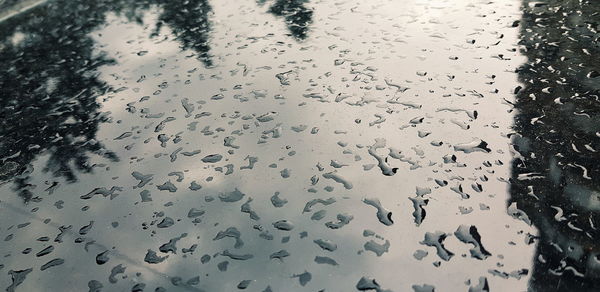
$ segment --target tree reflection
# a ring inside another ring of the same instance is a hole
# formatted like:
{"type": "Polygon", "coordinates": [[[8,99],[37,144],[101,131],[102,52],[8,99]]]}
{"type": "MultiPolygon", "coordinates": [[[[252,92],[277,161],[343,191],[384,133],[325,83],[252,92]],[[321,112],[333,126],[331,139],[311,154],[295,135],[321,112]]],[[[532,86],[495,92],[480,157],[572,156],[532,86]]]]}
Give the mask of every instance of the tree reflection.
{"type": "Polygon", "coordinates": [[[134,0],[130,1],[114,0],[106,0],[110,3],[111,11],[124,16],[130,21],[136,22],[143,25],[143,15],[153,8],[157,8],[159,13],[158,20],[150,36],[151,37],[158,37],[163,27],[169,28],[171,32],[179,43],[182,50],[193,50],[201,61],[208,67],[212,66],[212,61],[210,53],[210,34],[211,24],[210,17],[212,12],[212,8],[207,0],[193,0],[179,1],[157,0],[134,0]]]}
{"type": "MultiPolygon", "coordinates": [[[[65,1],[55,1],[49,8],[43,7],[11,19],[0,26],[0,38],[2,42],[0,53],[0,115],[4,118],[0,119],[0,155],[6,163],[10,162],[17,166],[16,172],[21,172],[41,153],[49,155],[46,170],[69,181],[76,181],[76,171],[89,172],[93,169],[90,163],[90,154],[100,155],[113,161],[119,160],[115,154],[106,150],[102,143],[95,140],[98,124],[104,119],[96,102],[96,96],[109,90],[108,85],[97,77],[96,70],[101,66],[113,63],[111,59],[93,52],[94,42],[88,35],[95,27],[104,22],[105,8],[93,1],[74,5],[65,1]],[[65,9],[51,9],[58,6],[65,9]]],[[[16,188],[25,201],[32,199],[33,194],[28,187],[30,177],[26,172],[15,179],[16,188]]]]}
{"type": "Polygon", "coordinates": [[[0,69],[0,119],[0,161],[2,165],[1,180],[6,180],[12,177],[19,195],[27,202],[34,198],[30,185],[30,171],[27,166],[40,154],[49,155],[45,170],[70,182],[76,181],[78,172],[89,173],[94,169],[90,161],[92,154],[114,161],[119,161],[117,155],[95,139],[99,124],[109,119],[99,110],[100,106],[96,101],[97,97],[110,91],[109,85],[97,76],[100,66],[115,64],[114,60],[94,52],[95,41],[88,35],[105,21],[106,14],[110,11],[128,10],[132,19],[141,17],[138,12],[147,10],[152,3],[162,7],[156,31],[165,23],[170,28],[183,49],[193,49],[207,66],[211,65],[208,42],[208,13],[211,9],[205,0],[174,2],[160,0],[151,2],[103,1],[73,1],[51,1],[44,7],[39,7],[0,24],[0,61],[3,65],[0,69]]]}
{"type": "Polygon", "coordinates": [[[309,26],[312,21],[312,17],[313,11],[303,5],[307,2],[307,0],[276,0],[274,4],[270,8],[270,12],[278,16],[283,16],[292,35],[297,39],[304,40],[307,36],[309,26]]]}
{"type": "MultiPolygon", "coordinates": [[[[91,172],[93,167],[90,161],[92,154],[117,162],[118,157],[95,139],[100,123],[109,120],[100,110],[96,98],[111,91],[109,85],[98,77],[98,69],[102,66],[116,63],[105,55],[94,53],[95,43],[89,34],[106,22],[106,13],[114,12],[124,15],[131,21],[142,23],[143,16],[152,8],[158,8],[158,21],[150,37],[157,37],[166,25],[184,50],[192,50],[206,66],[212,66],[210,51],[210,16],[212,9],[207,0],[168,1],[164,0],[142,0],[126,1],[114,0],[92,1],[74,1],[56,0],[35,8],[0,24],[0,93],[0,139],[0,181],[13,179],[17,190],[26,202],[35,197],[30,188],[30,173],[27,169],[36,157],[43,154],[49,156],[45,170],[70,182],[76,181],[78,172],[91,172]]],[[[312,11],[303,6],[306,1],[296,0],[278,0],[270,9],[275,15],[284,16],[291,32],[298,39],[306,39],[308,26],[311,21],[312,11]]]]}
{"type": "Polygon", "coordinates": [[[180,42],[182,49],[188,50],[189,49],[194,50],[198,54],[200,59],[208,66],[212,66],[212,62],[209,53],[210,48],[209,43],[209,34],[210,30],[209,13],[213,10],[206,0],[168,1],[170,0],[157,0],[156,4],[160,5],[162,11],[156,29],[157,33],[164,24],[169,26],[178,41],[180,42]]]}
{"type": "Polygon", "coordinates": [[[600,64],[597,60],[600,50],[598,30],[600,18],[600,1],[564,1],[552,0],[543,2],[524,0],[520,43],[528,60],[519,70],[519,79],[524,85],[517,93],[514,145],[521,157],[514,160],[510,204],[515,203],[539,230],[539,235],[530,287],[531,291],[592,291],[600,288],[600,246],[598,242],[600,235],[600,158],[600,90],[600,64]]]}

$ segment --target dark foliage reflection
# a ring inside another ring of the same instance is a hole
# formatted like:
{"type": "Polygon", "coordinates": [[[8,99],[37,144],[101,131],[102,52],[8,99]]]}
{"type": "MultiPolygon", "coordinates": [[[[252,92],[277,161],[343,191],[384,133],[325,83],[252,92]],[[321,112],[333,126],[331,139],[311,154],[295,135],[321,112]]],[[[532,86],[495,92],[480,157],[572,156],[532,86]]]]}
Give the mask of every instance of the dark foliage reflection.
{"type": "Polygon", "coordinates": [[[307,2],[307,0],[276,0],[274,4],[270,8],[270,12],[275,15],[284,17],[289,30],[294,37],[301,40],[307,37],[309,26],[312,21],[312,17],[313,11],[303,5],[307,2]]]}
{"type": "MultiPolygon", "coordinates": [[[[98,67],[116,63],[106,56],[94,54],[94,40],[88,35],[105,22],[107,13],[114,12],[123,15],[132,21],[142,24],[144,14],[153,7],[159,8],[158,21],[150,37],[158,37],[162,27],[168,27],[183,50],[192,50],[206,66],[212,66],[209,41],[212,9],[206,0],[169,1],[161,0],[119,1],[65,1],[59,0],[50,2],[0,24],[0,63],[0,113],[3,118],[0,122],[0,181],[14,179],[15,187],[26,202],[34,198],[34,194],[28,190],[32,161],[41,154],[50,155],[45,170],[70,182],[76,181],[78,172],[91,172],[93,168],[90,155],[94,154],[112,161],[118,161],[118,157],[95,138],[100,123],[109,121],[108,117],[100,111],[96,98],[113,90],[98,77],[98,67]]],[[[311,21],[312,11],[303,6],[305,1],[278,1],[269,10],[276,15],[284,16],[292,35],[298,39],[306,39],[308,26],[311,21]]]]}
{"type": "MultiPolygon", "coordinates": [[[[101,66],[114,63],[104,55],[93,54],[94,41],[87,35],[96,27],[103,22],[106,9],[94,2],[86,2],[85,8],[70,9],[58,11],[54,9],[37,9],[31,13],[12,19],[0,27],[0,37],[3,41],[0,53],[0,115],[4,118],[0,119],[0,157],[6,170],[5,177],[18,172],[25,172],[15,179],[16,186],[25,201],[32,199],[33,195],[28,189],[29,171],[23,171],[41,153],[49,155],[46,170],[69,181],[76,181],[76,171],[91,172],[92,166],[89,162],[91,153],[116,161],[118,157],[95,140],[98,124],[106,119],[98,110],[97,95],[109,91],[107,84],[97,78],[96,70],[101,66]]],[[[68,7],[67,3],[56,2],[56,5],[68,7]]]]}
{"type": "Polygon", "coordinates": [[[189,50],[193,50],[197,53],[199,58],[208,66],[212,65],[209,53],[210,48],[209,43],[209,33],[210,29],[209,14],[213,10],[206,0],[179,1],[157,0],[156,3],[160,6],[162,10],[156,30],[157,33],[163,25],[167,25],[172,31],[178,41],[180,42],[182,49],[189,50]]]}
{"type": "Polygon", "coordinates": [[[600,65],[596,57],[600,54],[600,1],[530,1],[526,0],[521,25],[521,44],[528,61],[518,72],[523,88],[516,88],[517,96],[515,125],[517,134],[513,137],[516,149],[521,156],[513,162],[513,181],[509,205],[514,203],[540,231],[536,251],[530,286],[532,291],[594,291],[600,288],[600,248],[598,244],[600,220],[600,142],[600,65]]]}

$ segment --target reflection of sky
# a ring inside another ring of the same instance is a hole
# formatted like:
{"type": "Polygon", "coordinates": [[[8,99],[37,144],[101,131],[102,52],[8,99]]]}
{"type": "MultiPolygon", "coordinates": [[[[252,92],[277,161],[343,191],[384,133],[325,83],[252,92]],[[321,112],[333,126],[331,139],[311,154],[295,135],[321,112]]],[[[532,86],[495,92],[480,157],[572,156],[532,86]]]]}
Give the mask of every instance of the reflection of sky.
{"type": "MultiPolygon", "coordinates": [[[[305,288],[312,290],[351,291],[361,276],[375,277],[383,287],[402,292],[414,284],[431,284],[442,290],[468,290],[464,282],[486,276],[493,291],[525,290],[529,277],[504,279],[490,275],[488,268],[509,272],[530,267],[535,246],[524,244],[524,233],[537,233],[533,228],[506,215],[507,184],[499,180],[511,178],[509,138],[513,116],[511,111],[512,91],[518,80],[513,71],[525,58],[507,50],[516,46],[519,31],[507,26],[519,17],[518,3],[491,5],[441,2],[367,3],[304,3],[315,10],[308,38],[301,42],[285,36],[288,28],[282,20],[251,1],[213,2],[210,50],[215,68],[206,69],[203,63],[177,43],[170,27],[162,27],[160,35],[151,37],[160,8],[150,8],[140,24],[109,12],[106,23],[89,35],[96,41],[95,53],[106,52],[118,64],[101,68],[99,78],[124,91],[99,96],[100,111],[109,112],[113,122],[100,124],[96,137],[119,156],[120,162],[108,162],[99,157],[91,157],[91,163],[101,164],[90,174],[80,174],[76,183],[69,184],[40,171],[48,158],[42,154],[34,162],[32,182],[43,201],[24,205],[7,183],[0,187],[5,203],[26,213],[15,213],[2,222],[3,234],[14,233],[16,237],[0,249],[12,255],[4,259],[4,271],[35,267],[21,287],[24,291],[61,290],[66,283],[78,292],[92,279],[101,281],[107,290],[128,289],[137,282],[145,282],[151,290],[158,285],[173,288],[166,277],[182,277],[184,281],[200,274],[200,287],[208,291],[232,291],[240,280],[255,279],[250,288],[261,292],[268,284],[276,291],[301,288],[293,275],[309,270],[314,277],[305,288]],[[476,225],[486,248],[494,255],[484,262],[469,258],[469,246],[450,236],[444,245],[457,256],[435,268],[436,249],[419,244],[425,232],[444,231],[452,234],[460,224],[476,225]],[[375,162],[360,145],[372,145],[376,138],[386,138],[387,146],[397,148],[422,167],[411,171],[406,163],[390,158],[389,163],[400,169],[394,177],[383,177],[377,167],[365,172],[362,165],[375,162]],[[86,253],[82,244],[73,244],[76,234],[66,237],[53,254],[40,259],[32,255],[47,244],[34,241],[43,234],[54,238],[60,225],[72,225],[74,234],[91,220],[96,221],[88,239],[97,241],[86,253]],[[179,251],[157,266],[142,262],[147,249],[158,251],[158,246],[185,232],[189,234],[177,244],[179,249],[198,243],[197,252],[186,257],[179,251]],[[307,191],[318,162],[331,172],[330,159],[350,164],[336,171],[355,185],[351,191],[321,176],[316,195],[307,191]],[[205,202],[205,196],[228,192],[236,187],[254,199],[250,204],[262,219],[256,222],[240,211],[240,203],[205,202]],[[466,168],[441,164],[441,157],[454,152],[450,146],[471,141],[474,137],[487,141],[493,153],[455,153],[466,168]],[[411,200],[416,187],[433,187],[425,221],[418,228],[413,224],[411,200]],[[199,264],[200,255],[218,253],[226,249],[236,253],[252,253],[254,258],[243,262],[231,260],[228,272],[218,272],[216,264],[226,259],[219,255],[208,264],[199,264]],[[391,241],[390,251],[379,258],[363,248],[366,228],[391,241]],[[327,217],[316,223],[301,211],[309,199],[336,197],[335,205],[314,208],[327,210],[327,217]],[[141,203],[132,171],[154,174],[151,203],[141,203]],[[392,212],[395,224],[387,228],[376,220],[375,209],[359,201],[365,197],[376,197],[392,212]],[[434,178],[465,177],[461,187],[473,197],[465,201],[448,188],[435,188],[434,178]],[[167,116],[177,117],[161,133],[180,135],[183,141],[160,148],[154,127],[167,116]],[[234,173],[226,176],[201,162],[200,158],[217,152],[229,159],[216,165],[234,164],[234,173]],[[124,191],[112,201],[99,195],[85,202],[78,197],[97,187],[123,186],[124,191]],[[142,230],[142,222],[152,222],[155,211],[180,220],[172,228],[142,230]],[[231,238],[212,241],[217,232],[235,225],[242,233],[245,246],[234,250],[231,238]],[[323,226],[341,212],[355,216],[349,225],[334,231],[323,226]],[[287,233],[273,229],[271,223],[285,218],[295,224],[289,243],[280,243],[287,233]],[[127,267],[128,278],[111,285],[107,280],[111,268],[120,263],[127,267]],[[283,135],[258,145],[262,132],[281,123],[283,135]],[[328,238],[340,246],[333,254],[320,250],[311,240],[328,238]],[[271,112],[279,113],[273,122],[255,124],[255,117],[244,121],[241,116],[271,112]],[[206,210],[202,224],[194,225],[186,216],[191,206],[206,210]],[[201,149],[203,153],[189,158],[179,154],[176,162],[169,162],[169,154],[181,146],[185,152],[201,149]],[[66,258],[66,264],[41,272],[38,267],[53,257],[66,258]],[[283,208],[274,208],[268,199],[277,190],[289,203],[283,208]],[[107,265],[96,265],[93,258],[105,248],[113,250],[107,265]],[[411,89],[399,94],[394,87],[375,90],[375,85],[385,85],[385,78],[411,89]],[[318,265],[313,261],[316,254],[333,257],[340,266],[318,265]],[[477,120],[469,120],[464,112],[436,111],[444,107],[479,111],[477,120]],[[155,186],[170,180],[178,186],[177,193],[160,192],[155,186]],[[52,196],[40,191],[52,179],[63,182],[52,196]],[[228,135],[236,136],[234,154],[227,154],[222,140],[228,135]],[[293,254],[281,262],[269,259],[269,255],[284,248],[293,254]],[[187,119],[180,101],[187,97],[197,108],[187,119]],[[291,70],[289,86],[280,86],[274,74],[291,70]],[[474,191],[470,185],[484,175],[489,177],[481,194],[474,191]],[[260,159],[253,170],[240,170],[249,154],[260,159]],[[423,125],[398,130],[416,116],[426,117],[423,125]],[[420,110],[387,102],[393,98],[422,105],[420,110]],[[257,223],[275,236],[271,242],[258,237],[257,223]],[[36,206],[38,219],[52,218],[47,225],[25,215],[36,206]],[[308,93],[323,93],[328,103],[302,97],[308,93]],[[429,256],[418,262],[412,255],[416,249],[428,250],[429,256]],[[141,118],[144,107],[151,113],[166,113],[159,119],[141,118]],[[11,225],[31,221],[31,226],[15,231],[4,231],[11,225]],[[200,131],[207,126],[214,131],[221,126],[225,131],[206,136],[200,131]],[[171,171],[184,171],[185,181],[176,183],[171,171]],[[385,123],[369,127],[377,114],[387,117],[385,123]],[[193,179],[205,187],[198,192],[187,188],[193,179]],[[295,134],[289,127],[305,124],[309,129],[295,134]],[[459,215],[459,206],[474,208],[473,214],[459,215]],[[292,171],[290,179],[282,179],[279,172],[286,167],[292,171]],[[36,246],[30,255],[19,254],[21,247],[36,246]],[[113,140],[127,130],[134,133],[129,139],[113,140]],[[339,103],[333,101],[338,92],[351,97],[339,103]],[[417,130],[432,131],[426,139],[417,138],[417,130]],[[462,130],[453,120],[470,124],[470,130],[462,130]],[[169,85],[158,95],[152,95],[164,81],[169,85]],[[252,90],[266,90],[266,97],[255,97],[252,90]],[[124,111],[130,102],[138,110],[134,114],[124,111]],[[226,98],[215,102],[209,98],[221,92],[226,98]],[[213,115],[196,119],[192,115],[207,111],[213,115]],[[348,104],[362,100],[376,100],[361,106],[348,104]],[[432,139],[445,142],[441,148],[430,145],[432,139]],[[62,210],[52,206],[58,199],[65,202],[62,210]],[[196,131],[187,130],[191,121],[198,121],[196,131]],[[334,66],[334,59],[347,59],[344,65],[334,66]],[[319,134],[310,135],[311,127],[319,127],[319,134]],[[428,71],[426,77],[416,76],[416,71],[428,71]],[[308,238],[298,238],[301,231],[308,231],[308,238]],[[333,193],[323,190],[326,185],[335,187],[333,193]],[[470,37],[478,41],[474,46],[466,43],[470,37]],[[511,60],[492,58],[500,53],[511,60]],[[420,158],[413,146],[426,153],[420,158]],[[375,76],[352,72],[351,68],[375,76]],[[486,96],[478,99],[473,90],[486,96]],[[286,99],[272,99],[278,93],[286,99]],[[239,129],[244,135],[230,134],[239,129]],[[349,142],[344,149],[337,143],[349,142]],[[142,95],[151,98],[140,103],[142,95]],[[239,118],[228,118],[240,111],[239,118]],[[369,65],[377,70],[362,70],[369,65]],[[482,166],[488,160],[493,167],[482,166]]],[[[5,272],[0,278],[3,287],[11,280],[5,272]]]]}

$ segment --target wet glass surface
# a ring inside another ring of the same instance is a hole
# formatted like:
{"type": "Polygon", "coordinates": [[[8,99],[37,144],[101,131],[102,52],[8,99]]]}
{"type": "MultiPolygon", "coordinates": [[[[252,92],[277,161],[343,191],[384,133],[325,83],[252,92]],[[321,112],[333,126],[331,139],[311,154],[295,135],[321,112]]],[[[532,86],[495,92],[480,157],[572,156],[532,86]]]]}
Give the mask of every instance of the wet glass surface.
{"type": "Polygon", "coordinates": [[[310,1],[306,0],[46,1],[0,22],[0,287],[9,291],[578,291],[600,290],[600,115],[600,2],[592,0],[498,1],[310,1]]]}

